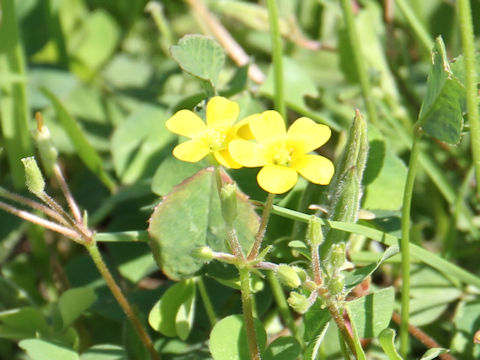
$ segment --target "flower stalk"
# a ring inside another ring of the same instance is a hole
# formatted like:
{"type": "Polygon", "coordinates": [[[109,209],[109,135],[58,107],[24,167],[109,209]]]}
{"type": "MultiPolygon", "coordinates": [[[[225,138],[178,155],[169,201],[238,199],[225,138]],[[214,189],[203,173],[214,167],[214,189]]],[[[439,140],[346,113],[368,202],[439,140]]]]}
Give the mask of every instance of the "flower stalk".
{"type": "Polygon", "coordinates": [[[254,323],[253,310],[252,299],[252,295],[250,291],[250,270],[247,268],[239,268],[240,280],[242,303],[242,307],[245,323],[245,327],[247,336],[247,340],[250,354],[252,360],[260,360],[261,358],[260,352],[257,341],[254,323]]]}

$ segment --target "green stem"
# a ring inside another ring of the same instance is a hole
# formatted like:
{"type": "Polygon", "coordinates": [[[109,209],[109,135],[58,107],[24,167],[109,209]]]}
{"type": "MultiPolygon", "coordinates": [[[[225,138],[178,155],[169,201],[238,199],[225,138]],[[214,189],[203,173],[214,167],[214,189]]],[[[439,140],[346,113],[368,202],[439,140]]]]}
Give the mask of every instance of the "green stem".
{"type": "Polygon", "coordinates": [[[355,346],[354,341],[347,328],[346,327],[344,320],[342,311],[334,303],[329,301],[327,305],[328,311],[329,309],[330,314],[335,322],[343,339],[346,343],[352,354],[356,355],[356,350],[355,346]]]}
{"type": "Polygon", "coordinates": [[[152,359],[156,360],[160,360],[160,357],[154,348],[152,341],[145,329],[136,315],[133,309],[111,274],[102,258],[101,254],[94,238],[90,243],[85,246],[97,268],[104,279],[115,298],[127,316],[145,346],[151,355],[152,359]]]}
{"type": "Polygon", "coordinates": [[[346,27],[348,34],[349,42],[353,56],[353,60],[359,80],[368,116],[368,120],[373,124],[377,124],[377,114],[372,97],[371,88],[366,66],[360,43],[355,25],[352,8],[352,2],[349,0],[341,0],[342,9],[346,27]]]}
{"type": "Polygon", "coordinates": [[[414,182],[420,151],[419,145],[422,134],[419,128],[415,125],[414,132],[413,142],[410,155],[409,164],[403,199],[401,225],[402,236],[400,240],[402,280],[401,301],[401,313],[400,336],[400,350],[401,354],[405,359],[408,353],[409,343],[408,327],[409,317],[410,283],[410,213],[414,182]]]}
{"type": "Polygon", "coordinates": [[[291,333],[301,344],[303,342],[301,337],[295,324],[283,291],[278,279],[275,275],[274,271],[267,271],[267,277],[275,300],[280,314],[291,333]]]}
{"type": "Polygon", "coordinates": [[[242,305],[245,323],[245,327],[246,331],[248,344],[251,360],[260,360],[261,358],[257,342],[254,324],[252,301],[252,296],[250,292],[250,276],[249,269],[243,268],[239,268],[241,289],[242,305]]]}
{"type": "Polygon", "coordinates": [[[267,197],[262,215],[261,222],[258,229],[253,246],[247,258],[249,260],[253,260],[258,256],[265,233],[268,222],[272,208],[274,199],[276,194],[269,193],[267,197]]]}
{"type": "Polygon", "coordinates": [[[477,196],[480,197],[480,122],[478,104],[477,73],[476,75],[475,59],[474,36],[472,22],[472,15],[469,0],[459,0],[457,1],[460,24],[463,51],[464,55],[465,71],[466,102],[468,111],[467,115],[470,125],[470,134],[471,148],[477,182],[477,196]]]}
{"type": "Polygon", "coordinates": [[[274,97],[276,110],[281,114],[282,118],[286,121],[286,107],[284,99],[283,69],[282,50],[282,42],[278,20],[278,12],[276,0],[266,0],[267,5],[272,47],[272,53],[274,73],[274,97]]]}
{"type": "Polygon", "coordinates": [[[425,53],[429,54],[433,46],[434,42],[430,36],[422,23],[418,18],[408,2],[409,1],[403,0],[395,0],[396,3],[401,12],[405,17],[408,23],[419,40],[424,49],[425,53]]]}
{"type": "Polygon", "coordinates": [[[196,280],[197,286],[201,297],[208,317],[212,328],[214,327],[217,321],[214,309],[211,300],[209,296],[205,285],[202,277],[198,277],[196,280]]]}
{"type": "MultiPolygon", "coordinates": [[[[2,138],[8,159],[11,173],[14,184],[16,188],[24,188],[24,171],[20,159],[32,154],[32,145],[31,136],[28,123],[30,117],[27,103],[26,86],[26,82],[22,80],[17,82],[10,81],[6,81],[1,84],[0,89],[2,93],[2,98],[0,104],[1,116],[2,120],[0,123],[3,136],[2,138]]],[[[25,77],[25,62],[18,31],[18,26],[16,21],[17,17],[15,13],[15,0],[0,0],[1,17],[0,26],[0,75],[7,77],[12,76],[25,77]]]]}

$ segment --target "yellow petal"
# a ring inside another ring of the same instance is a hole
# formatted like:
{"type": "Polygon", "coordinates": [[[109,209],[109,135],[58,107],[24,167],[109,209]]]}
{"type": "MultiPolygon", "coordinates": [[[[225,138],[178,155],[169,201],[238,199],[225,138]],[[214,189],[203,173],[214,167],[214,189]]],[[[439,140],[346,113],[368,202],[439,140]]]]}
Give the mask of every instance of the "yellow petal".
{"type": "Polygon", "coordinates": [[[256,167],[265,165],[266,161],[263,153],[263,149],[262,145],[254,142],[241,139],[230,141],[229,146],[229,152],[232,158],[237,162],[244,166],[249,167],[256,167]]]}
{"type": "Polygon", "coordinates": [[[286,167],[275,165],[267,165],[261,169],[257,176],[257,180],[260,186],[266,191],[276,194],[281,194],[286,192],[292,188],[296,184],[298,177],[297,173],[294,169],[286,167]]]}
{"type": "Polygon", "coordinates": [[[261,117],[261,114],[253,114],[243,119],[235,124],[232,130],[232,132],[234,136],[234,138],[239,138],[247,140],[251,140],[255,138],[254,137],[250,129],[250,123],[252,119],[257,119],[255,118],[261,117]]]}
{"type": "Polygon", "coordinates": [[[223,166],[227,168],[237,169],[242,167],[242,165],[234,160],[231,156],[228,150],[223,150],[219,151],[215,151],[214,154],[215,159],[223,166]]]}
{"type": "Polygon", "coordinates": [[[321,146],[327,142],[331,135],[331,131],[329,127],[325,125],[315,123],[314,121],[310,119],[305,117],[301,117],[294,122],[289,128],[287,132],[288,138],[301,140],[304,144],[305,148],[305,153],[311,152],[321,146]]]}
{"type": "Polygon", "coordinates": [[[334,166],[332,162],[328,159],[322,156],[318,155],[305,155],[305,156],[296,161],[293,165],[296,170],[304,177],[311,182],[318,184],[324,185],[328,185],[334,173],[334,166]]]}
{"type": "Polygon", "coordinates": [[[208,127],[206,125],[201,118],[191,111],[187,110],[180,110],[167,120],[165,126],[173,133],[191,138],[196,137],[194,136],[208,127]]]}
{"type": "Polygon", "coordinates": [[[230,126],[234,123],[238,116],[239,112],[239,108],[238,104],[223,97],[218,96],[211,98],[207,104],[206,111],[206,122],[209,127],[220,126],[230,126]]]}
{"type": "Polygon", "coordinates": [[[191,140],[180,144],[175,147],[173,151],[173,155],[178,159],[189,162],[195,162],[199,161],[205,157],[210,151],[205,145],[202,141],[195,140],[191,140]]]}
{"type": "Polygon", "coordinates": [[[276,138],[285,136],[286,132],[285,125],[284,121],[279,113],[273,110],[269,110],[264,112],[257,117],[253,118],[250,122],[250,129],[256,140],[261,143],[267,143],[272,140],[276,138]]]}

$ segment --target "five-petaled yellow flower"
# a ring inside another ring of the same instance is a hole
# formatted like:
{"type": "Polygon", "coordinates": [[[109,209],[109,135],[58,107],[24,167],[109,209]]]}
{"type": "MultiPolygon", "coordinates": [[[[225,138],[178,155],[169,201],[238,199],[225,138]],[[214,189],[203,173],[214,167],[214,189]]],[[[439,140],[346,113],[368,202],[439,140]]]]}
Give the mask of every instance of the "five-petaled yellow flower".
{"type": "Polygon", "coordinates": [[[232,159],[228,150],[228,145],[231,140],[239,137],[238,133],[240,129],[245,124],[244,120],[234,125],[239,113],[239,104],[219,96],[210,99],[206,107],[206,123],[197,115],[193,112],[188,110],[181,110],[174,114],[171,118],[166,121],[166,127],[172,132],[187,137],[191,139],[176,146],[173,151],[173,155],[178,159],[189,162],[195,162],[199,161],[209,154],[213,154],[215,158],[222,166],[232,168],[240,168],[241,164],[232,159]]]}
{"type": "Polygon", "coordinates": [[[286,130],[284,122],[281,116],[278,112],[270,110],[259,114],[252,115],[243,120],[249,122],[250,130],[257,142],[240,139],[235,139],[230,142],[229,149],[231,157],[240,164],[247,167],[262,167],[257,176],[257,181],[262,188],[270,193],[279,194],[287,192],[295,185],[298,179],[298,173],[313,183],[325,185],[329,183],[334,173],[334,167],[332,162],[323,156],[309,153],[326,143],[331,135],[331,129],[327,126],[319,124],[305,117],[299,118],[286,130]]]}

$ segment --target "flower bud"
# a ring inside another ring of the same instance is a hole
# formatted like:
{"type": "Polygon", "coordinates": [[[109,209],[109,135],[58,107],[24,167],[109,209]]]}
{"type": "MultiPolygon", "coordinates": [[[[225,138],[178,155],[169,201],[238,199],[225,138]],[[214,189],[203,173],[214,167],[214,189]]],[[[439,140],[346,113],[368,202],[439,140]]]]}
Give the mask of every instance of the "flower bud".
{"type": "Polygon", "coordinates": [[[47,127],[43,123],[43,119],[40,113],[38,111],[35,115],[37,122],[37,129],[33,136],[37,146],[42,164],[44,169],[48,175],[51,173],[52,169],[56,162],[58,156],[58,152],[53,143],[51,139],[50,133],[47,127]]]}
{"type": "Polygon", "coordinates": [[[203,247],[198,247],[194,249],[193,249],[191,253],[192,257],[208,262],[214,259],[213,251],[210,247],[206,246],[201,246],[203,247]]]}
{"type": "Polygon", "coordinates": [[[231,225],[237,216],[237,192],[236,185],[233,183],[229,184],[224,184],[221,189],[220,195],[222,216],[227,224],[231,225]]]}
{"type": "Polygon", "coordinates": [[[328,266],[333,270],[340,269],[344,264],[346,260],[346,244],[342,242],[342,243],[333,244],[330,248],[327,260],[328,266]]]}
{"type": "Polygon", "coordinates": [[[303,281],[302,285],[304,288],[310,291],[314,291],[316,290],[318,286],[317,285],[314,281],[310,280],[308,280],[304,282],[303,281]]]}
{"type": "Polygon", "coordinates": [[[285,264],[280,264],[277,269],[276,273],[280,281],[286,285],[290,287],[295,288],[299,287],[301,283],[301,280],[296,270],[293,268],[285,264]]]}
{"type": "Polygon", "coordinates": [[[301,314],[303,314],[308,311],[310,307],[310,303],[307,297],[303,295],[296,292],[291,292],[289,297],[287,300],[288,303],[292,309],[301,314]]]}
{"type": "Polygon", "coordinates": [[[342,274],[337,274],[337,275],[331,278],[328,284],[328,289],[330,294],[333,295],[337,295],[343,292],[344,288],[344,278],[342,274]]]}
{"type": "Polygon", "coordinates": [[[38,196],[44,193],[45,185],[45,181],[36,161],[33,156],[21,159],[25,169],[25,173],[26,185],[29,191],[38,196]]]}
{"type": "Polygon", "coordinates": [[[307,232],[307,241],[309,241],[312,246],[316,246],[320,245],[323,241],[323,235],[321,227],[321,222],[320,220],[317,216],[313,215],[309,217],[307,232]]]}

